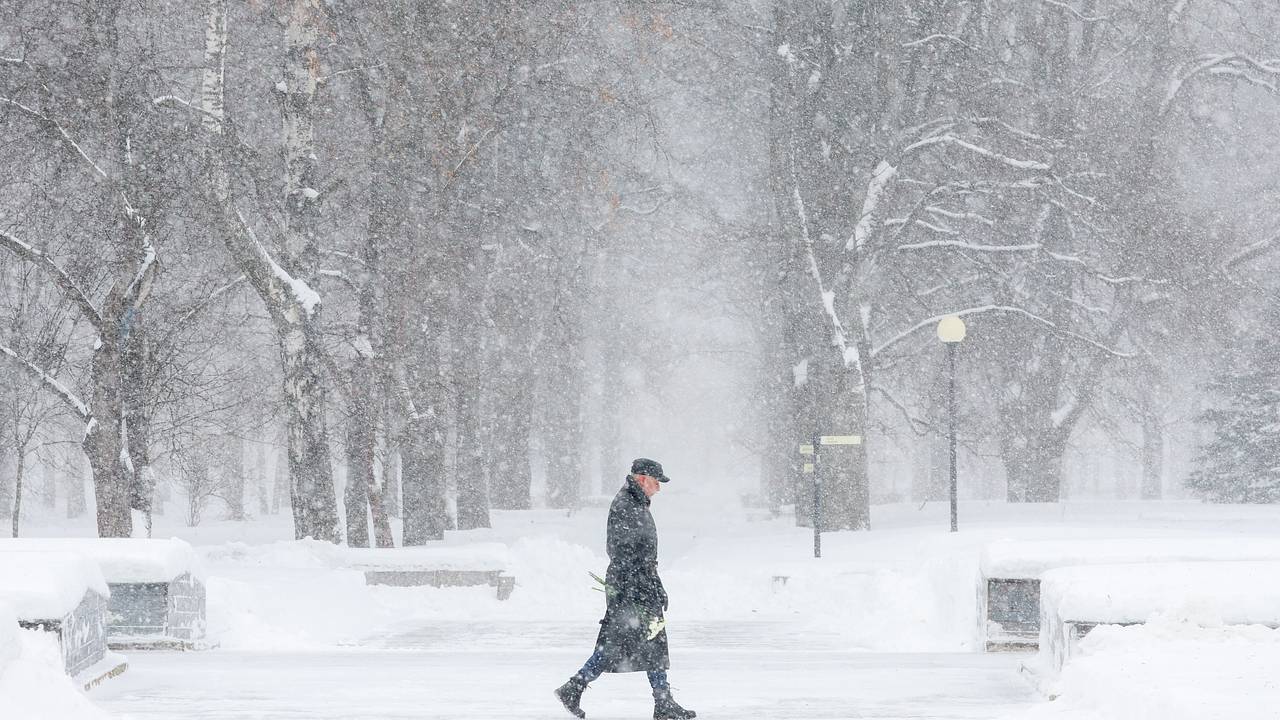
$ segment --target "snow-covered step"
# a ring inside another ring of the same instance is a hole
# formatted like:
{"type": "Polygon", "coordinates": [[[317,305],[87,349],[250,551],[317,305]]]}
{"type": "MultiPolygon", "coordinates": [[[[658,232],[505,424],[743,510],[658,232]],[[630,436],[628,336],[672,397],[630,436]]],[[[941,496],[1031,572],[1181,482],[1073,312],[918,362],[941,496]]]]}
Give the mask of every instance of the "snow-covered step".
{"type": "Polygon", "coordinates": [[[178,539],[100,538],[41,538],[0,541],[0,553],[45,552],[67,553],[84,558],[98,566],[110,590],[109,609],[107,623],[108,645],[114,649],[191,649],[203,646],[207,621],[205,588],[196,554],[190,544],[178,539]]]}
{"type": "Polygon", "coordinates": [[[1037,649],[1040,640],[1041,597],[1041,575],[1051,569],[1086,565],[1224,561],[1280,561],[1280,538],[1203,537],[1195,538],[1154,538],[1148,537],[1023,541],[1001,541],[989,544],[983,550],[980,563],[981,575],[978,591],[980,637],[987,651],[1037,649]]]}
{"type": "Polygon", "coordinates": [[[12,541],[2,541],[0,545],[0,602],[10,608],[20,627],[52,633],[57,639],[61,658],[66,672],[89,687],[104,678],[124,671],[123,658],[108,655],[106,624],[110,591],[97,564],[82,555],[65,552],[42,551],[6,552],[12,541]]]}
{"type": "Polygon", "coordinates": [[[1280,628],[1280,561],[1197,562],[1101,565],[1061,568],[1045,572],[1040,579],[1041,599],[1040,646],[1044,657],[1056,671],[1079,652],[1079,642],[1089,631],[1100,625],[1130,625],[1144,623],[1158,615],[1172,615],[1197,626],[1258,625],[1280,628]]]}

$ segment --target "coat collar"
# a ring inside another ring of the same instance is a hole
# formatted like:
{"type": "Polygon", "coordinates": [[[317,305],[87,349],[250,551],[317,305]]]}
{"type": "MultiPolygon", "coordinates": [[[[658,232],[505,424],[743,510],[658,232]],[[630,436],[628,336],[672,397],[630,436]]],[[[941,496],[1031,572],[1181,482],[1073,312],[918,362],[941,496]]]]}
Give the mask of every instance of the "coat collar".
{"type": "Polygon", "coordinates": [[[628,492],[637,502],[641,502],[646,506],[650,505],[651,499],[645,494],[643,490],[631,476],[627,476],[626,484],[625,488],[628,492]]]}

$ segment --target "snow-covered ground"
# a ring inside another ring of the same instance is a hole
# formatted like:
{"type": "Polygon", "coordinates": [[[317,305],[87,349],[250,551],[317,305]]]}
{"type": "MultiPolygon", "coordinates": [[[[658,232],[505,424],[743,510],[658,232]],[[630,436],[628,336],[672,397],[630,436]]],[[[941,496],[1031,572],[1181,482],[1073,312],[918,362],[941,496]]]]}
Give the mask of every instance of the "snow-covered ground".
{"type": "MultiPolygon", "coordinates": [[[[1280,538],[1280,508],[1172,502],[1044,505],[961,504],[961,533],[950,534],[945,504],[876,506],[873,532],[826,534],[821,559],[813,559],[811,532],[717,497],[673,487],[653,502],[660,533],[661,570],[672,599],[669,621],[677,696],[706,717],[832,718],[843,717],[1085,718],[1277,717],[1274,674],[1280,663],[1276,632],[1251,626],[1202,629],[1176,620],[1095,631],[1060,677],[1032,679],[1018,669],[1027,656],[978,654],[977,571],[983,546],[1002,539],[1175,538],[1280,538]],[[1165,714],[1133,714],[1163,697],[1173,704],[1165,714]]],[[[195,545],[208,581],[209,633],[221,648],[197,654],[130,654],[130,671],[87,695],[112,717],[333,717],[560,717],[549,691],[578,666],[590,650],[603,604],[587,572],[603,573],[604,498],[574,513],[543,510],[494,514],[494,529],[451,534],[441,545],[460,557],[504,554],[517,589],[505,603],[488,587],[445,589],[366,586],[351,553],[325,543],[291,540],[287,518],[271,517],[245,523],[211,522],[191,530],[157,517],[156,537],[179,536],[195,545]]],[[[597,717],[646,717],[646,689],[639,676],[605,677],[590,689],[583,705],[597,717]]],[[[92,528],[55,521],[30,527],[33,535],[89,535],[92,528]]]]}

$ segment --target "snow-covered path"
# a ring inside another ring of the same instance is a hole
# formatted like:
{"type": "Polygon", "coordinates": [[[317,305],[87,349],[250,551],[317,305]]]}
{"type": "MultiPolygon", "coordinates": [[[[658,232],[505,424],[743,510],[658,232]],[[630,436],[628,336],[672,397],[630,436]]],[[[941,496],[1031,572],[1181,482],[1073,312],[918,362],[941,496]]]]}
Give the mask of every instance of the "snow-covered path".
{"type": "MultiPolygon", "coordinates": [[[[500,623],[446,623],[364,643],[356,647],[300,653],[225,652],[132,654],[130,672],[91,693],[92,699],[119,718],[283,719],[412,718],[420,720],[568,718],[549,692],[579,665],[591,647],[594,629],[556,623],[500,623]]],[[[826,719],[831,718],[994,718],[1037,702],[1037,698],[1015,671],[1018,659],[1008,655],[958,654],[892,654],[849,651],[828,638],[798,633],[787,623],[699,624],[672,630],[673,664],[671,675],[677,698],[706,718],[826,719]]],[[[604,677],[589,689],[582,704],[593,720],[647,718],[652,710],[643,673],[604,677]]]]}

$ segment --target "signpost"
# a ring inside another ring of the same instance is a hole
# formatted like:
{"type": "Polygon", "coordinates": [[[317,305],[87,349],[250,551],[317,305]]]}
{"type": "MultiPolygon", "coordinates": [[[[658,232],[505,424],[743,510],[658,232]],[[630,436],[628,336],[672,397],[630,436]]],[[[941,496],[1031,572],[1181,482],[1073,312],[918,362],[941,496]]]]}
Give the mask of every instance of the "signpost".
{"type": "Polygon", "coordinates": [[[862,444],[862,436],[854,435],[826,435],[822,436],[814,436],[811,443],[799,445],[800,454],[806,458],[801,470],[806,474],[813,473],[813,496],[812,519],[814,538],[814,558],[821,558],[822,489],[820,467],[820,454],[818,450],[820,446],[853,446],[862,444]]]}

